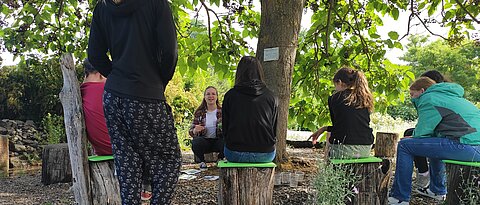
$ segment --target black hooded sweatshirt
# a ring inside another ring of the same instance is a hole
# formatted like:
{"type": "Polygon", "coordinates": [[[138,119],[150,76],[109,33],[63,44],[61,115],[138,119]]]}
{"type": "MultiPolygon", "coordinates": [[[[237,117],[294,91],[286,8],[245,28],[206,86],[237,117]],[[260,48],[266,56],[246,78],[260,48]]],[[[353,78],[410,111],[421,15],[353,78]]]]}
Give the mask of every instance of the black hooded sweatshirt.
{"type": "Polygon", "coordinates": [[[236,85],[225,94],[222,109],[222,128],[226,147],[231,150],[242,152],[250,152],[265,153],[275,151],[278,101],[277,97],[260,81],[253,81],[246,83],[241,83],[236,85]]]}
{"type": "Polygon", "coordinates": [[[120,5],[116,5],[112,0],[99,0],[93,14],[88,47],[88,58],[92,65],[103,75],[108,78],[104,89],[121,97],[143,100],[165,100],[164,91],[166,86],[173,76],[177,60],[177,45],[176,34],[171,10],[166,0],[125,0],[120,5]],[[112,60],[106,55],[109,51],[112,60]]]}

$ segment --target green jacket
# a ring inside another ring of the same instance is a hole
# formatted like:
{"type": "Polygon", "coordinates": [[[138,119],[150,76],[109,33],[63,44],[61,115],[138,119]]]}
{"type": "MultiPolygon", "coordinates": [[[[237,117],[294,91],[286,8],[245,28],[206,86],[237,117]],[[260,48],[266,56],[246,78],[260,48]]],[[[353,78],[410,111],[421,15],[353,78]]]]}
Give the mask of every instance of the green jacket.
{"type": "Polygon", "coordinates": [[[460,143],[474,145],[480,145],[480,110],[470,102],[463,98],[464,90],[460,85],[453,83],[438,83],[430,87],[422,94],[417,98],[412,99],[412,102],[417,110],[418,116],[418,121],[414,132],[413,137],[444,137],[460,141],[460,143]]]}

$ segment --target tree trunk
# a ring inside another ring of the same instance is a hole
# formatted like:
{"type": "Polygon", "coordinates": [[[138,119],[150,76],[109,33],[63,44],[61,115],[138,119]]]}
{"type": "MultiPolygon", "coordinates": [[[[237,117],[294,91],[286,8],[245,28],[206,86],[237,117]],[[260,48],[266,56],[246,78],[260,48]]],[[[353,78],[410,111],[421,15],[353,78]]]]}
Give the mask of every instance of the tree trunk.
{"type": "Polygon", "coordinates": [[[399,137],[399,133],[391,133],[377,132],[376,136],[375,149],[374,147],[376,157],[387,158],[394,158],[396,154],[397,146],[399,137]]]}
{"type": "Polygon", "coordinates": [[[296,52],[304,2],[303,0],[261,0],[261,21],[257,49],[257,58],[261,61],[265,74],[265,79],[267,86],[279,97],[279,109],[276,136],[277,134],[276,157],[277,164],[287,160],[286,145],[286,141],[289,101],[291,90],[292,73],[295,61],[296,52]],[[274,48],[270,50],[264,51],[268,48],[274,48]]]}
{"type": "Polygon", "coordinates": [[[48,145],[43,148],[42,157],[42,178],[41,180],[44,185],[59,183],[66,183],[72,181],[72,171],[69,156],[68,146],[65,142],[61,144],[56,144],[48,145]]]}
{"type": "Polygon", "coordinates": [[[0,177],[9,175],[9,151],[8,136],[6,135],[0,135],[0,177]]]}
{"type": "Polygon", "coordinates": [[[86,139],[85,125],[84,121],[81,95],[79,87],[79,84],[75,70],[73,58],[71,54],[62,55],[60,64],[64,80],[64,84],[61,92],[60,93],[60,99],[63,106],[65,126],[73,177],[73,190],[76,203],[80,205],[90,205],[92,200],[90,192],[90,176],[87,158],[86,139]]]}
{"type": "Polygon", "coordinates": [[[219,190],[218,195],[218,205],[241,205],[246,204],[265,205],[269,205],[273,203],[274,172],[275,168],[220,168],[219,190]]]}
{"type": "Polygon", "coordinates": [[[382,205],[387,204],[388,200],[387,192],[388,192],[390,178],[392,173],[388,163],[384,165],[385,162],[365,163],[342,164],[337,167],[340,169],[349,170],[361,179],[353,185],[357,190],[359,192],[354,197],[345,199],[345,204],[350,205],[382,205]]]}
{"type": "Polygon", "coordinates": [[[447,163],[446,164],[447,179],[448,191],[446,199],[446,204],[450,205],[465,204],[478,204],[480,193],[480,167],[474,167],[470,166],[447,163]]]}
{"type": "Polygon", "coordinates": [[[93,202],[93,205],[112,205],[121,204],[120,192],[119,183],[117,178],[114,174],[114,160],[107,160],[109,161],[94,162],[90,162],[91,178],[91,186],[93,202]]]}

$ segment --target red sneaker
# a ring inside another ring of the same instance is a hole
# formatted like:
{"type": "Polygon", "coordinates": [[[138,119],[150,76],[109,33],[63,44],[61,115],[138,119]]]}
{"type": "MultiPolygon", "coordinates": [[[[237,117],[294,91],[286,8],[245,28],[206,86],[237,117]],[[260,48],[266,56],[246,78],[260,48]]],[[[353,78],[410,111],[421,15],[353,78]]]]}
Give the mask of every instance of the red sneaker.
{"type": "Polygon", "coordinates": [[[141,200],[142,200],[146,201],[151,199],[152,195],[153,194],[149,191],[145,191],[145,190],[141,192],[141,200]]]}

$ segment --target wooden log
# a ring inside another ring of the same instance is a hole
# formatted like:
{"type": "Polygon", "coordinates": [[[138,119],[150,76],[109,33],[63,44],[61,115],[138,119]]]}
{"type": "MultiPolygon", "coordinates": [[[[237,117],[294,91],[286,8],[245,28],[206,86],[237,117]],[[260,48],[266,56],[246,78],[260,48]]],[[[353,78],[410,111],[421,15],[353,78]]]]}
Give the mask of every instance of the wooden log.
{"type": "MultiPolygon", "coordinates": [[[[205,162],[216,162],[218,159],[218,154],[220,153],[216,152],[210,152],[212,153],[208,153],[204,154],[205,162]]],[[[196,156],[194,154],[194,162],[196,163],[200,163],[200,159],[196,156]]]]}
{"type": "Polygon", "coordinates": [[[5,177],[8,176],[9,170],[9,151],[8,136],[4,135],[0,135],[0,177],[5,176],[5,177]]]}
{"type": "Polygon", "coordinates": [[[446,202],[448,205],[467,204],[478,204],[480,200],[480,167],[475,167],[463,165],[454,164],[446,163],[447,181],[448,188],[447,186],[448,194],[447,192],[446,202]]]}
{"type": "Polygon", "coordinates": [[[353,186],[357,193],[352,197],[344,199],[345,204],[354,205],[366,205],[368,204],[383,205],[388,203],[388,194],[389,182],[392,175],[390,160],[377,158],[378,157],[368,157],[370,158],[350,159],[329,159],[329,162],[333,164],[334,169],[337,169],[345,173],[349,179],[353,176],[355,176],[355,182],[347,185],[346,189],[352,189],[353,186]]]}
{"type": "Polygon", "coordinates": [[[42,157],[42,176],[41,180],[44,185],[59,183],[66,183],[72,181],[72,174],[71,163],[70,163],[68,147],[67,143],[60,144],[54,144],[48,145],[43,148],[42,157]]]}
{"type": "Polygon", "coordinates": [[[117,178],[114,174],[114,160],[107,160],[109,161],[95,162],[90,162],[91,185],[92,203],[94,205],[112,205],[121,204],[121,200],[120,193],[119,183],[117,178]]]}
{"type": "Polygon", "coordinates": [[[218,197],[218,205],[243,205],[247,204],[264,205],[269,205],[273,203],[272,196],[273,196],[274,178],[274,172],[275,168],[256,168],[251,167],[247,168],[220,168],[219,190],[218,197]]]}
{"type": "Polygon", "coordinates": [[[397,133],[396,133],[377,132],[376,137],[375,147],[374,148],[376,157],[385,158],[391,158],[395,157],[397,149],[397,146],[399,138],[399,134],[397,133]]]}
{"type": "Polygon", "coordinates": [[[65,125],[70,157],[73,177],[73,188],[76,204],[81,205],[90,205],[92,200],[90,192],[90,176],[87,158],[87,143],[82,105],[82,100],[77,75],[72,55],[70,53],[62,55],[60,63],[64,81],[62,89],[59,95],[63,108],[65,125]]]}
{"type": "Polygon", "coordinates": [[[389,164],[384,164],[385,160],[384,162],[364,163],[345,164],[335,165],[339,168],[345,170],[350,170],[360,179],[353,186],[357,188],[358,193],[354,197],[349,199],[345,199],[345,204],[352,205],[382,205],[387,204],[388,200],[388,196],[387,196],[389,181],[392,173],[389,167],[381,167],[384,166],[389,166],[389,164]],[[381,170],[384,169],[388,171],[385,173],[381,170]]]}

